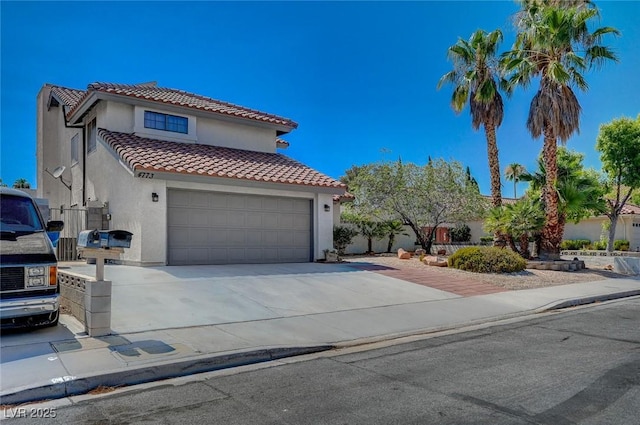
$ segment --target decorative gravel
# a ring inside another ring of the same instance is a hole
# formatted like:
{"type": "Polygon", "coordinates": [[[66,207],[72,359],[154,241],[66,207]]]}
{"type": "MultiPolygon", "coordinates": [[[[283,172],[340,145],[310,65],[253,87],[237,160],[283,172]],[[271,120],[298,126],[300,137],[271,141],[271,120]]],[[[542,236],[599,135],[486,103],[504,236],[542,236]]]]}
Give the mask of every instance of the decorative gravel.
{"type": "MultiPolygon", "coordinates": [[[[587,268],[579,271],[559,271],[527,269],[521,272],[497,274],[493,273],[476,273],[445,267],[438,267],[428,266],[422,263],[415,257],[408,260],[399,260],[395,254],[380,254],[373,256],[346,256],[342,259],[347,262],[360,263],[367,263],[399,269],[408,268],[424,269],[425,273],[433,273],[445,276],[464,276],[473,280],[480,281],[512,290],[527,289],[603,280],[610,278],[620,278],[625,276],[611,271],[587,268]]],[[[441,256],[438,258],[447,258],[441,256]]]]}

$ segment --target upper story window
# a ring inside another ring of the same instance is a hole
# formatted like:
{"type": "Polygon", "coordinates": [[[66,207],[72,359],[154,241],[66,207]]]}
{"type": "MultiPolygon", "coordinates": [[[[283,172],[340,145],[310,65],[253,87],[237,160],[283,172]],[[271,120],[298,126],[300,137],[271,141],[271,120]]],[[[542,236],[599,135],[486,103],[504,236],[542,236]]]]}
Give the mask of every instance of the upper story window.
{"type": "Polygon", "coordinates": [[[144,127],[147,128],[167,131],[188,134],[188,118],[171,115],[148,111],[145,111],[144,118],[144,127]]]}
{"type": "Polygon", "coordinates": [[[87,152],[92,152],[96,150],[97,146],[97,129],[96,118],[92,119],[87,126],[87,133],[88,137],[87,148],[87,152]]]}
{"type": "Polygon", "coordinates": [[[79,138],[78,133],[71,138],[70,155],[71,153],[71,165],[75,164],[79,162],[79,138]]]}

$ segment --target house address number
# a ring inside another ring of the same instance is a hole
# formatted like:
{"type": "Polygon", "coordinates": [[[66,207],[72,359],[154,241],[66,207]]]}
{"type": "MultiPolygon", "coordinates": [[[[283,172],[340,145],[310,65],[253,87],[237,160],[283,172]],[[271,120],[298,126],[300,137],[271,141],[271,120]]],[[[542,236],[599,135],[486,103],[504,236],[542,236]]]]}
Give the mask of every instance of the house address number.
{"type": "Polygon", "coordinates": [[[142,172],[138,172],[137,175],[137,177],[142,178],[153,179],[154,177],[154,173],[142,172]]]}

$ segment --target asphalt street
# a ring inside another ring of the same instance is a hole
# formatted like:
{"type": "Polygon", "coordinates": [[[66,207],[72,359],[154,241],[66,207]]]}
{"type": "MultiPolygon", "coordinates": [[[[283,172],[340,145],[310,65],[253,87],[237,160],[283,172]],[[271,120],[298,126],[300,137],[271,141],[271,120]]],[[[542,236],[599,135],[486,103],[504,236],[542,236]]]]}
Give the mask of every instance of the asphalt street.
{"type": "Polygon", "coordinates": [[[102,396],[81,397],[55,402],[15,407],[15,416],[28,416],[5,420],[9,424],[237,424],[584,424],[637,424],[640,402],[640,297],[538,315],[532,319],[460,333],[429,337],[418,341],[347,353],[336,351],[317,355],[311,359],[230,373],[216,373],[147,386],[133,387],[102,396]]]}

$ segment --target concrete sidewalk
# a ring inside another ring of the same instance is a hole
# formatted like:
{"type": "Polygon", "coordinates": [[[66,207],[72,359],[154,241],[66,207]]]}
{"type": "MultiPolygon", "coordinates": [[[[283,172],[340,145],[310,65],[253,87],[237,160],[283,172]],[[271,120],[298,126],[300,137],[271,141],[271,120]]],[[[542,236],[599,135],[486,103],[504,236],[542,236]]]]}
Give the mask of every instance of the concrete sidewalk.
{"type": "MultiPolygon", "coordinates": [[[[157,324],[120,321],[114,312],[114,335],[96,338],[84,336],[82,326],[74,318],[64,315],[61,320],[62,326],[23,334],[2,334],[1,404],[6,405],[83,393],[99,386],[122,386],[264,361],[341,346],[453,328],[523,315],[563,306],[640,295],[640,279],[618,279],[465,297],[346,267],[327,268],[322,264],[315,273],[302,266],[298,273],[291,273],[292,268],[282,269],[281,275],[276,268],[258,280],[252,270],[243,265],[241,273],[224,275],[225,287],[218,287],[209,280],[209,288],[195,288],[197,293],[210,290],[223,299],[230,319],[220,312],[202,319],[177,317],[172,322],[159,316],[157,324]],[[306,293],[311,287],[319,288],[325,299],[306,293]],[[268,301],[256,301],[269,294],[268,301]],[[336,307],[331,301],[342,302],[336,307]]],[[[196,274],[190,277],[174,277],[196,286],[199,272],[193,269],[177,269],[169,272],[196,274]]],[[[114,306],[121,297],[128,298],[133,281],[119,289],[114,285],[114,306]]],[[[157,270],[145,269],[144,273],[157,274],[147,281],[161,286],[166,267],[157,270]]],[[[110,271],[110,278],[116,282],[115,274],[126,280],[131,270],[121,267],[110,271]]],[[[168,297],[177,297],[184,288],[177,292],[169,291],[168,297]]],[[[144,293],[152,289],[138,281],[144,293]]],[[[128,311],[130,305],[123,301],[122,311],[128,311]]]]}

